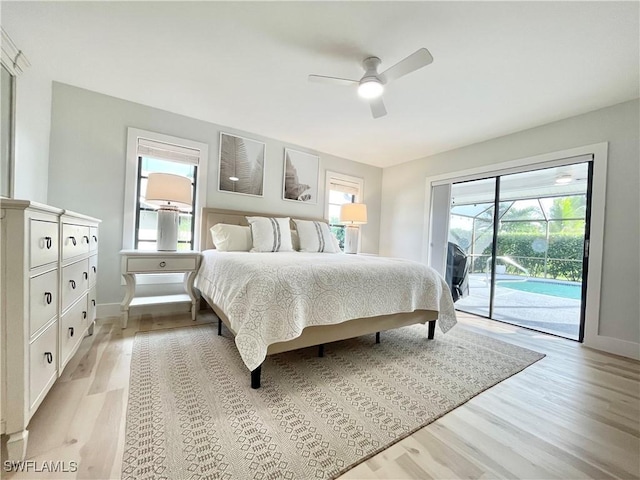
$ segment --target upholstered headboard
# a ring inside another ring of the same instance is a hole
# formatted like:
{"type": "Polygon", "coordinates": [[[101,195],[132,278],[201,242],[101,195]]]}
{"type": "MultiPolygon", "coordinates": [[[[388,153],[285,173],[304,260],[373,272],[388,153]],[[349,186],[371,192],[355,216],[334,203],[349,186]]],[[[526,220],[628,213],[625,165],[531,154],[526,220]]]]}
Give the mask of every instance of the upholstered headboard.
{"type": "MultiPolygon", "coordinates": [[[[221,223],[248,226],[245,216],[282,217],[287,217],[305,220],[322,221],[326,222],[326,219],[318,218],[306,217],[295,215],[290,215],[279,213],[278,214],[261,212],[262,213],[240,211],[210,208],[203,208],[201,216],[200,243],[201,250],[212,249],[216,248],[213,244],[210,232],[210,228],[216,224],[221,223]]],[[[291,221],[291,228],[295,230],[295,224],[291,221]]]]}

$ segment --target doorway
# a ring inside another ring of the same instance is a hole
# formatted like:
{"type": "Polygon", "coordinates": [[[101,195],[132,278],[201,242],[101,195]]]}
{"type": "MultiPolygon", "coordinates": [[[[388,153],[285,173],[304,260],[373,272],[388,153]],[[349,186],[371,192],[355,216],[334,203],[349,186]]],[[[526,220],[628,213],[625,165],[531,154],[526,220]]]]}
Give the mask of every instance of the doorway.
{"type": "Polygon", "coordinates": [[[469,282],[468,295],[456,302],[456,309],[466,312],[579,341],[583,341],[587,276],[592,170],[592,161],[578,162],[473,180],[454,181],[449,184],[449,214],[447,232],[447,240],[461,248],[469,257],[469,282]]]}

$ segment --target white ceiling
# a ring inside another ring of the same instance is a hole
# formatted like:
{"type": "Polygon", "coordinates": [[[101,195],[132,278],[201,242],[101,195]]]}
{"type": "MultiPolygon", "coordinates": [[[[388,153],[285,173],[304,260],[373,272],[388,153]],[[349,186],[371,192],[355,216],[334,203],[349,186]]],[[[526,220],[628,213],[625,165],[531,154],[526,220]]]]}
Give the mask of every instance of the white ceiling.
{"type": "Polygon", "coordinates": [[[529,128],[635,98],[639,95],[639,2],[115,2],[2,2],[2,25],[37,69],[51,79],[369,164],[388,166],[529,128]],[[366,104],[352,88],[307,82],[308,73],[359,79],[362,75],[361,60],[371,54],[382,58],[381,72],[421,47],[429,48],[435,63],[389,84],[384,97],[389,115],[374,121],[366,104]]]}

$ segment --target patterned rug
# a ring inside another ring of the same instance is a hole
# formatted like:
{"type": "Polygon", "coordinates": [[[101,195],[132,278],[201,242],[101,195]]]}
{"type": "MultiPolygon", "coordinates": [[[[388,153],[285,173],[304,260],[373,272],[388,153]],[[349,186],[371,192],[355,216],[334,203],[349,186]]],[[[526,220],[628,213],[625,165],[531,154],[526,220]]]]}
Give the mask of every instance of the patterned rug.
{"type": "Polygon", "coordinates": [[[544,355],[458,328],[428,341],[427,326],[419,325],[382,333],[382,343],[375,344],[373,335],[326,345],[324,358],[317,357],[317,347],[267,357],[262,369],[262,387],[256,391],[250,388],[249,375],[229,334],[220,338],[212,325],[137,333],[134,341],[122,477],[128,479],[189,479],[210,478],[233,479],[322,479],[335,477],[464,403],[476,395],[541,359],[544,355]]]}

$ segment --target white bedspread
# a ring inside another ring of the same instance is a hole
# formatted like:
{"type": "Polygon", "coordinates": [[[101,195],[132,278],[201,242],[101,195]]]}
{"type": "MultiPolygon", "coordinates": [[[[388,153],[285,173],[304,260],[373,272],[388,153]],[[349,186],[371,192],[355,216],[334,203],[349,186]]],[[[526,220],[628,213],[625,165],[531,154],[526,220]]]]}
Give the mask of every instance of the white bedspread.
{"type": "Polygon", "coordinates": [[[450,291],[443,278],[431,268],[419,263],[405,260],[370,256],[338,254],[287,252],[271,253],[223,252],[208,250],[203,253],[203,262],[195,281],[196,287],[215,302],[227,316],[236,335],[235,341],[243,361],[251,371],[256,368],[265,360],[268,345],[298,337],[306,326],[335,324],[353,319],[420,310],[434,310],[439,312],[438,324],[444,333],[457,323],[450,291]]]}

